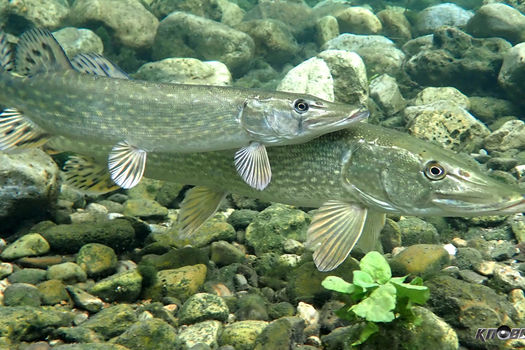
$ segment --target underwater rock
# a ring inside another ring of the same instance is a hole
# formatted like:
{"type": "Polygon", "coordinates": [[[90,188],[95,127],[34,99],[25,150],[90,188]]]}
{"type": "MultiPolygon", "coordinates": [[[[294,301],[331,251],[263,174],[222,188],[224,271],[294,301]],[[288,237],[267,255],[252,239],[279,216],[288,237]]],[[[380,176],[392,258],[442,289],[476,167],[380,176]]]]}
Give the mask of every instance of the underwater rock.
{"type": "Polygon", "coordinates": [[[96,297],[77,287],[73,286],[67,286],[66,288],[73,300],[75,304],[75,306],[88,311],[92,313],[95,313],[101,310],[104,304],[102,300],[96,297]]]}
{"type": "Polygon", "coordinates": [[[47,279],[57,279],[62,281],[67,284],[71,284],[86,281],[87,277],[86,273],[80,266],[75,263],[71,262],[65,262],[60,264],[54,265],[49,267],[47,273],[47,279]]]}
{"type": "Polygon", "coordinates": [[[423,35],[432,33],[435,30],[442,26],[464,27],[474,14],[472,11],[467,11],[455,4],[451,3],[444,3],[429,7],[425,9],[417,14],[414,29],[418,35],[423,35]]]}
{"type": "Polygon", "coordinates": [[[11,244],[6,247],[4,251],[0,254],[0,258],[7,260],[12,260],[23,257],[43,255],[49,252],[50,248],[48,243],[40,234],[36,233],[28,234],[21,237],[11,244]]]}
{"type": "Polygon", "coordinates": [[[83,28],[66,27],[52,33],[53,35],[65,52],[68,57],[72,59],[72,58],[81,53],[93,53],[102,54],[104,49],[102,41],[93,31],[83,28]]]}
{"type": "Polygon", "coordinates": [[[454,261],[453,263],[461,269],[470,269],[474,266],[481,263],[483,259],[481,253],[477,249],[468,247],[461,247],[457,249],[454,261]]]}
{"type": "Polygon", "coordinates": [[[477,37],[500,37],[510,41],[514,44],[516,44],[525,40],[525,16],[511,6],[501,3],[489,3],[479,8],[467,24],[467,32],[477,37]]]}
{"type": "Polygon", "coordinates": [[[82,323],[80,327],[92,330],[103,337],[105,340],[119,335],[128,329],[138,320],[133,306],[128,304],[118,304],[120,305],[111,306],[102,310],[82,323]]]}
{"type": "MultiPolygon", "coordinates": [[[[137,79],[169,83],[193,84],[214,85],[224,86],[232,84],[232,78],[227,66],[220,62],[216,61],[206,61],[204,62],[194,58],[167,58],[159,61],[147,63],[140,67],[133,77],[137,79]]],[[[182,188],[182,185],[167,183],[163,187],[165,192],[167,184],[174,186],[172,196],[176,197],[182,188]]],[[[165,206],[169,203],[160,203],[165,206]]]]}
{"type": "Polygon", "coordinates": [[[411,25],[405,15],[405,9],[401,7],[390,7],[380,11],[376,14],[382,24],[383,30],[383,34],[391,40],[401,45],[403,44],[412,38],[411,29],[411,25]]]}
{"type": "Polygon", "coordinates": [[[221,335],[219,344],[222,346],[227,345],[232,345],[237,350],[250,350],[254,349],[256,339],[268,324],[266,321],[250,320],[246,320],[233,323],[225,326],[221,335]]]}
{"type": "Polygon", "coordinates": [[[322,48],[324,50],[343,50],[356,52],[363,60],[366,66],[368,76],[372,76],[385,73],[395,77],[401,74],[405,55],[402,51],[395,47],[394,43],[386,37],[377,35],[357,35],[344,33],[326,43],[322,48]]]}
{"type": "Polygon", "coordinates": [[[64,284],[59,280],[53,279],[41,283],[37,285],[37,286],[41,299],[43,305],[53,305],[65,302],[65,303],[69,304],[71,303],[71,299],[68,293],[64,284]]]}
{"type": "Polygon", "coordinates": [[[47,240],[50,245],[52,250],[59,253],[75,253],[84,245],[90,243],[98,243],[106,245],[118,251],[123,251],[128,249],[134,244],[135,236],[135,231],[132,226],[127,220],[119,219],[96,223],[83,223],[67,225],[56,225],[44,230],[41,235],[47,240]]]}
{"type": "Polygon", "coordinates": [[[237,309],[235,313],[237,320],[243,321],[246,320],[261,320],[265,321],[269,320],[266,303],[268,302],[261,296],[257,294],[249,294],[240,297],[237,301],[237,309]]]}
{"type": "Polygon", "coordinates": [[[206,277],[207,270],[206,266],[202,264],[198,264],[199,265],[186,266],[176,269],[171,269],[159,271],[157,275],[157,280],[155,284],[145,289],[143,293],[145,298],[150,298],[155,300],[159,300],[163,297],[173,297],[184,301],[197,292],[204,282],[206,277]]]}
{"type": "Polygon", "coordinates": [[[55,328],[66,326],[70,326],[74,317],[73,313],[69,311],[65,311],[60,308],[45,308],[26,306],[16,306],[14,307],[0,307],[0,338],[5,337],[9,338],[12,342],[23,341],[31,341],[35,339],[42,339],[52,334],[55,328]]]}
{"type": "Polygon", "coordinates": [[[40,0],[20,0],[16,1],[8,1],[9,4],[7,8],[10,14],[22,17],[37,27],[42,27],[52,29],[59,27],[65,20],[69,13],[69,5],[67,1],[57,0],[48,0],[44,2],[40,0]]]}
{"type": "Polygon", "coordinates": [[[231,241],[236,238],[236,234],[235,230],[231,225],[224,221],[224,217],[216,217],[212,218],[207,221],[193,234],[189,237],[182,237],[178,236],[178,226],[175,226],[172,232],[176,234],[175,243],[176,247],[183,247],[189,244],[194,247],[204,247],[214,241],[224,240],[231,241]]]}
{"type": "Polygon", "coordinates": [[[244,21],[236,26],[237,29],[249,35],[253,40],[255,44],[255,56],[261,57],[267,62],[274,66],[281,67],[290,62],[294,59],[300,48],[290,30],[288,26],[279,21],[270,19],[244,21]]]}
{"type": "Polygon", "coordinates": [[[24,268],[26,269],[21,269],[12,273],[8,278],[9,283],[26,283],[35,285],[45,280],[47,276],[47,271],[42,269],[30,268],[24,268]]]}
{"type": "Polygon", "coordinates": [[[317,57],[325,61],[329,68],[333,81],[333,88],[336,101],[351,104],[366,104],[368,97],[368,81],[366,73],[366,69],[363,61],[360,56],[355,53],[342,50],[326,50],[319,53],[317,57]]]}
{"type": "Polygon", "coordinates": [[[219,266],[229,265],[233,263],[241,262],[245,260],[245,254],[242,250],[231,244],[225,241],[219,241],[211,243],[211,256],[210,260],[214,262],[219,266]]]}
{"type": "Polygon", "coordinates": [[[4,297],[3,304],[6,306],[29,306],[36,307],[41,305],[41,300],[40,293],[37,287],[30,284],[24,283],[14,283],[7,286],[3,293],[4,297]]]}
{"type": "Polygon", "coordinates": [[[4,262],[0,262],[0,280],[5,278],[13,273],[13,264],[8,263],[4,262]]]}
{"type": "Polygon", "coordinates": [[[207,293],[198,293],[191,296],[182,306],[178,314],[180,322],[183,324],[191,324],[207,320],[211,320],[226,321],[229,313],[229,308],[222,298],[216,295],[207,293]]]}
{"type": "Polygon", "coordinates": [[[94,243],[90,243],[83,246],[79,251],[76,258],[76,263],[86,272],[89,277],[104,277],[115,272],[117,265],[117,257],[113,249],[102,244],[94,243]]]}
{"type": "Polygon", "coordinates": [[[34,149],[26,152],[15,154],[0,153],[0,172],[2,176],[0,179],[0,230],[8,229],[18,224],[21,218],[31,218],[33,221],[48,214],[44,208],[49,208],[56,198],[59,187],[57,183],[59,174],[57,166],[48,155],[39,149],[34,149]]]}
{"type": "Polygon", "coordinates": [[[402,240],[401,231],[398,223],[388,217],[386,220],[380,236],[381,242],[384,252],[391,252],[394,248],[402,245],[402,240]]]}
{"type": "Polygon", "coordinates": [[[409,246],[414,244],[418,244],[422,243],[431,244],[439,243],[439,234],[437,230],[434,225],[416,217],[404,217],[397,222],[401,235],[401,241],[404,246],[409,246]]]}
{"type": "Polygon", "coordinates": [[[220,23],[204,18],[181,12],[173,12],[161,21],[158,29],[153,48],[153,58],[157,60],[169,57],[193,57],[204,60],[217,60],[225,64],[235,77],[241,75],[249,69],[255,46],[253,40],[249,35],[220,23]]]}
{"type": "Polygon", "coordinates": [[[291,303],[287,302],[281,302],[269,305],[268,310],[268,314],[270,318],[274,320],[277,319],[284,317],[291,316],[295,315],[295,309],[293,305],[291,303]]]}
{"type": "Polygon", "coordinates": [[[427,87],[419,92],[416,96],[413,102],[413,105],[417,106],[430,104],[439,101],[447,101],[448,104],[453,103],[460,107],[468,110],[470,107],[470,103],[469,98],[454,87],[427,87]]]}
{"type": "Polygon", "coordinates": [[[149,254],[142,257],[140,264],[148,264],[153,266],[159,270],[173,269],[189,265],[207,264],[209,260],[209,254],[208,250],[187,246],[187,247],[176,249],[171,248],[167,253],[159,255],[157,254],[149,254]]]}
{"type": "Polygon", "coordinates": [[[113,343],[120,344],[130,349],[152,350],[163,349],[171,349],[175,348],[176,337],[176,330],[163,320],[157,318],[153,318],[139,321],[130,326],[126,331],[110,341],[113,343]]]}
{"type": "Polygon", "coordinates": [[[129,216],[134,217],[138,217],[144,219],[162,219],[168,215],[168,209],[162,206],[154,200],[144,199],[128,199],[124,204],[124,209],[123,214],[129,216]]]}
{"type": "Polygon", "coordinates": [[[134,302],[139,297],[142,287],[142,283],[143,279],[142,276],[137,269],[128,271],[124,271],[114,275],[105,278],[97,282],[89,291],[92,294],[103,299],[104,301],[109,302],[119,301],[122,302],[134,302]]]}
{"type": "Polygon", "coordinates": [[[424,275],[428,275],[436,272],[450,263],[450,257],[448,251],[444,249],[442,245],[422,244],[417,244],[408,247],[394,257],[391,262],[392,270],[402,275],[411,274],[424,275]]]}
{"type": "Polygon", "coordinates": [[[401,93],[397,84],[396,79],[386,74],[383,74],[373,79],[370,83],[370,95],[377,103],[385,113],[388,116],[394,115],[403,109],[407,103],[401,93]]]}
{"type": "Polygon", "coordinates": [[[61,327],[56,330],[56,336],[67,342],[78,343],[83,343],[81,344],[76,344],[60,345],[54,348],[61,348],[64,350],[84,350],[82,349],[91,350],[129,350],[129,349],[122,347],[118,348],[116,347],[121,345],[116,345],[105,343],[101,343],[105,340],[102,337],[92,330],[80,327],[61,327]],[[97,344],[91,344],[93,343],[99,343],[97,344]]]}
{"type": "Polygon", "coordinates": [[[336,18],[332,16],[324,16],[316,22],[315,31],[316,29],[316,39],[318,46],[322,46],[328,41],[336,37],[340,34],[339,27],[338,23],[336,18]]]}
{"type": "Polygon", "coordinates": [[[516,149],[521,150],[525,149],[525,123],[520,120],[510,120],[503,124],[501,127],[484,138],[484,148],[489,151],[498,151],[503,152],[512,149],[516,149]]]}
{"type": "Polygon", "coordinates": [[[304,321],[305,328],[304,330],[307,335],[313,334],[318,334],[320,325],[319,324],[320,314],[313,305],[307,304],[309,303],[299,302],[297,306],[297,316],[304,321]]]}
{"type": "Polygon", "coordinates": [[[245,229],[253,220],[259,212],[254,210],[244,209],[237,209],[239,210],[234,210],[228,218],[227,221],[229,223],[233,226],[235,230],[241,229],[245,229]]]}
{"type": "Polygon", "coordinates": [[[304,320],[298,317],[284,317],[268,324],[256,339],[255,343],[254,350],[281,350],[296,349],[298,345],[304,343],[305,337],[303,332],[304,328],[304,320]]]}
{"type": "Polygon", "coordinates": [[[328,66],[324,60],[316,57],[312,57],[290,70],[278,85],[277,90],[298,93],[307,93],[329,101],[334,101],[334,86],[332,77],[328,66]]]}
{"type": "Polygon", "coordinates": [[[525,87],[524,81],[522,77],[525,72],[525,66],[524,62],[525,58],[525,43],[520,43],[508,50],[503,58],[503,63],[499,72],[498,78],[498,82],[501,86],[505,90],[509,97],[518,103],[523,105],[523,99],[519,91],[522,91],[525,87]]]}
{"type": "Polygon", "coordinates": [[[469,96],[470,103],[470,107],[468,108],[474,116],[483,122],[488,125],[498,120],[502,117],[516,115],[518,115],[519,112],[514,104],[507,100],[505,100],[488,96],[469,96]]]}
{"type": "Polygon", "coordinates": [[[305,241],[307,228],[311,220],[307,214],[300,210],[281,204],[274,204],[258,214],[246,230],[246,244],[254,248],[256,256],[266,252],[283,253],[283,243],[286,238],[292,238],[301,241],[305,241]]]}
{"type": "Polygon", "coordinates": [[[144,6],[137,0],[76,0],[71,9],[70,20],[77,26],[81,27],[92,22],[101,22],[108,27],[113,32],[116,39],[126,46],[137,49],[141,49],[148,48],[152,46],[159,23],[156,17],[144,8],[144,6]]]}
{"type": "Polygon", "coordinates": [[[522,276],[519,271],[515,269],[510,266],[504,265],[498,265],[494,270],[494,274],[492,278],[489,283],[489,286],[495,290],[506,294],[507,293],[514,289],[525,289],[525,277],[522,276]]]}
{"type": "Polygon", "coordinates": [[[493,91],[497,86],[497,75],[505,54],[511,46],[508,42],[500,38],[476,39],[456,28],[443,26],[434,31],[432,47],[426,48],[409,58],[405,65],[406,72],[419,84],[429,86],[450,86],[458,88],[461,92],[493,91]]]}
{"type": "Polygon", "coordinates": [[[382,29],[382,24],[375,14],[366,8],[354,6],[356,7],[350,7],[336,14],[335,16],[338,21],[340,33],[348,33],[370,35],[374,35],[380,33],[382,29]]]}
{"type": "Polygon", "coordinates": [[[218,341],[219,335],[222,331],[223,326],[220,321],[213,320],[209,320],[190,325],[186,328],[181,331],[178,335],[178,340],[190,348],[199,343],[207,345],[214,349],[218,348],[218,341]]]}
{"type": "Polygon", "coordinates": [[[218,0],[179,0],[175,1],[169,0],[151,0],[149,6],[150,10],[157,18],[161,19],[173,12],[178,11],[189,13],[194,15],[211,19],[216,21],[220,21],[222,14],[218,5],[218,0]]]}
{"type": "Polygon", "coordinates": [[[430,295],[429,304],[432,311],[442,318],[455,329],[462,345],[471,348],[488,348],[488,346],[498,347],[502,345],[501,340],[497,339],[484,342],[480,339],[476,339],[476,333],[480,325],[480,320],[483,320],[482,328],[497,328],[503,324],[513,328],[518,320],[516,311],[505,295],[498,294],[490,288],[479,284],[473,284],[447,276],[437,276],[424,282],[430,288],[430,295]]]}
{"type": "Polygon", "coordinates": [[[482,123],[464,109],[454,104],[441,100],[428,105],[414,106],[407,107],[404,112],[405,117],[410,134],[422,139],[437,142],[445,148],[457,151],[472,152],[478,149],[483,142],[483,138],[490,134],[489,129],[482,123]]]}

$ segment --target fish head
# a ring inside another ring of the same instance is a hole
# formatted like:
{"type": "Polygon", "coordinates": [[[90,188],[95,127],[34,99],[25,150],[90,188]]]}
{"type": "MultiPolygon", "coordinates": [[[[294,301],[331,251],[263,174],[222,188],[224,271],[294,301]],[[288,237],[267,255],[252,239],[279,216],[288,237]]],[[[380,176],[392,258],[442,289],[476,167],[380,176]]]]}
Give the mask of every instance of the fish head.
{"type": "Polygon", "coordinates": [[[240,113],[240,120],[243,127],[255,140],[267,144],[280,145],[302,143],[324,134],[342,129],[353,123],[366,119],[370,114],[364,105],[351,105],[329,102],[313,96],[288,93],[282,93],[281,97],[256,97],[247,99],[240,113]]]}
{"type": "Polygon", "coordinates": [[[525,198],[523,192],[516,186],[500,182],[487,174],[476,161],[468,156],[443,149],[438,146],[404,134],[399,134],[400,138],[391,143],[363,142],[348,153],[343,163],[343,182],[346,188],[367,205],[383,211],[407,215],[430,216],[460,216],[501,215],[525,211],[525,198]]]}

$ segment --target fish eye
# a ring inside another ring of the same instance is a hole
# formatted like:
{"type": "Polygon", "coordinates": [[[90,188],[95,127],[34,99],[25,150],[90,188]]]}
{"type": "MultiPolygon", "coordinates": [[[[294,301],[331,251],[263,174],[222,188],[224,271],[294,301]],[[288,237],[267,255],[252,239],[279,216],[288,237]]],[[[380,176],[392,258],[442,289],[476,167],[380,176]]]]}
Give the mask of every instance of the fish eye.
{"type": "Polygon", "coordinates": [[[424,172],[425,175],[428,179],[433,180],[439,180],[443,179],[446,175],[446,171],[443,166],[441,166],[438,162],[434,161],[430,161],[426,166],[424,172]]]}
{"type": "Polygon", "coordinates": [[[294,102],[294,108],[297,113],[303,113],[307,112],[309,108],[309,104],[305,101],[301,99],[299,99],[294,102]]]}

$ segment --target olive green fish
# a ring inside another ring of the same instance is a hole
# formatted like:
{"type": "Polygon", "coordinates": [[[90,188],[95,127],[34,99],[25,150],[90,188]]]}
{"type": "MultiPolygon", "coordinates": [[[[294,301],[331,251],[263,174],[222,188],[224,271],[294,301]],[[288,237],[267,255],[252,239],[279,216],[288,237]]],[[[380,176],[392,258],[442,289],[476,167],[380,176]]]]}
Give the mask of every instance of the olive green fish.
{"type": "MultiPolygon", "coordinates": [[[[232,151],[185,154],[178,155],[156,152],[151,152],[146,177],[194,185],[182,203],[179,218],[182,232],[188,234],[195,232],[200,225],[215,212],[225,194],[229,192],[263,200],[307,207],[318,207],[308,230],[307,244],[314,249],[314,260],[318,268],[323,271],[334,269],[346,258],[358,240],[359,247],[366,251],[375,249],[387,213],[422,216],[471,216],[507,214],[525,211],[525,198],[517,187],[502,183],[484,174],[476,162],[467,156],[454,153],[400,132],[365,123],[356,123],[347,129],[318,138],[303,144],[269,148],[268,152],[273,162],[273,179],[265,191],[254,190],[235,175],[236,170],[231,163],[232,151]]],[[[79,157],[73,157],[65,163],[67,181],[78,188],[103,192],[112,185],[104,166],[97,165],[79,157]]],[[[96,159],[99,164],[104,164],[106,150],[78,143],[71,139],[59,138],[49,144],[57,150],[70,150],[96,159]]]]}
{"type": "Polygon", "coordinates": [[[368,117],[368,111],[362,106],[329,102],[310,95],[281,92],[267,92],[256,90],[228,87],[176,84],[165,84],[129,79],[126,73],[103,57],[95,54],[80,54],[70,61],[50,32],[40,29],[32,29],[21,36],[14,55],[5,35],[0,35],[0,66],[4,69],[0,74],[0,103],[7,107],[0,116],[0,150],[34,147],[43,144],[52,136],[59,135],[88,143],[110,145],[108,161],[109,171],[114,182],[124,188],[131,188],[139,182],[146,166],[147,154],[151,152],[199,152],[230,149],[238,150],[232,157],[238,173],[247,184],[262,191],[271,180],[272,171],[265,146],[271,146],[303,143],[322,134],[335,131],[368,117]]]}

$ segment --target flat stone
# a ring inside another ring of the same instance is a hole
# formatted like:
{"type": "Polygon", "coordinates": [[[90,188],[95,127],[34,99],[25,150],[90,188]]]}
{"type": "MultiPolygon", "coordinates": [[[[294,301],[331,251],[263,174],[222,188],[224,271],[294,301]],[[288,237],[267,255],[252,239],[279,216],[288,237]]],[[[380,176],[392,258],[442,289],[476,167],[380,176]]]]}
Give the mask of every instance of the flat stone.
{"type": "Polygon", "coordinates": [[[86,272],[89,277],[103,277],[115,272],[117,265],[117,257],[113,249],[104,245],[96,243],[90,243],[83,246],[78,252],[76,260],[77,264],[86,272]]]}
{"type": "Polygon", "coordinates": [[[36,285],[40,293],[42,304],[47,305],[53,305],[63,303],[61,302],[70,303],[71,299],[67,292],[64,284],[59,280],[49,280],[36,285]]]}
{"type": "Polygon", "coordinates": [[[47,275],[47,279],[57,279],[62,281],[66,283],[71,283],[82,282],[86,281],[87,277],[86,273],[80,266],[75,263],[71,262],[65,262],[65,263],[54,265],[48,268],[47,275]]]}
{"type": "Polygon", "coordinates": [[[163,320],[156,318],[141,320],[132,325],[124,332],[117,337],[111,340],[114,343],[120,344],[130,349],[155,350],[161,348],[175,348],[175,342],[177,337],[175,329],[163,320]]]}
{"type": "Polygon", "coordinates": [[[181,331],[178,335],[178,339],[185,344],[188,348],[192,348],[195,344],[206,344],[213,349],[218,347],[218,339],[223,327],[222,322],[215,320],[209,320],[190,325],[181,331]]]}
{"type": "Polygon", "coordinates": [[[48,28],[52,29],[60,26],[69,14],[69,3],[59,0],[49,0],[44,3],[38,0],[20,0],[16,1],[9,1],[8,9],[11,14],[22,17],[34,25],[38,27],[48,28]]]}
{"type": "Polygon", "coordinates": [[[253,350],[257,336],[264,330],[268,323],[269,322],[264,321],[249,320],[245,321],[235,322],[224,327],[223,331],[220,338],[219,345],[223,346],[226,345],[232,345],[237,350],[253,350]]]}
{"type": "Polygon", "coordinates": [[[197,292],[204,282],[205,281],[207,269],[205,265],[199,264],[198,265],[186,266],[176,269],[171,269],[159,271],[157,275],[157,283],[144,291],[145,295],[156,300],[160,300],[163,297],[174,297],[184,301],[197,292]]]}
{"type": "Polygon", "coordinates": [[[229,313],[228,307],[222,298],[213,294],[203,293],[198,293],[193,295],[183,304],[179,314],[180,322],[184,324],[190,324],[208,320],[213,320],[226,321],[229,313]]]}
{"type": "Polygon", "coordinates": [[[348,32],[356,34],[365,34],[372,35],[380,33],[382,30],[382,26],[381,22],[373,12],[363,7],[354,6],[356,7],[350,7],[336,14],[339,26],[341,32],[348,32]]]}
{"type": "Polygon", "coordinates": [[[9,283],[26,283],[35,285],[45,280],[47,276],[47,271],[42,269],[27,268],[21,269],[12,273],[8,278],[9,283]]]}
{"type": "Polygon", "coordinates": [[[3,292],[4,296],[3,302],[5,306],[32,306],[36,307],[41,305],[41,299],[39,291],[35,286],[29,284],[23,283],[15,283],[8,286],[3,292]]]}
{"type": "Polygon", "coordinates": [[[413,273],[421,275],[430,274],[438,271],[449,263],[450,259],[448,252],[440,245],[422,244],[416,244],[407,248],[393,258],[391,262],[393,271],[397,271],[402,275],[413,273]]]}
{"type": "Polygon", "coordinates": [[[120,301],[121,302],[134,302],[139,297],[142,287],[142,283],[143,279],[142,276],[136,268],[135,270],[126,271],[107,277],[99,281],[90,289],[90,293],[99,297],[108,302],[120,301]]]}
{"type": "Polygon", "coordinates": [[[137,321],[137,317],[134,310],[133,306],[126,304],[121,304],[119,305],[111,306],[102,310],[95,315],[91,317],[81,325],[81,327],[92,330],[96,332],[106,339],[112,338],[121,334],[137,321]]]}
{"type": "Polygon", "coordinates": [[[66,286],[67,290],[71,296],[76,306],[82,309],[86,310],[90,312],[95,313],[101,310],[104,304],[102,300],[96,297],[77,287],[73,286],[66,286]]]}
{"type": "Polygon", "coordinates": [[[516,9],[508,5],[501,3],[491,3],[480,7],[469,21],[467,25],[467,31],[477,37],[500,37],[508,40],[515,44],[519,43],[525,40],[525,16],[516,9]]]}
{"type": "Polygon", "coordinates": [[[28,234],[21,237],[11,244],[2,252],[0,256],[2,259],[11,260],[19,258],[28,256],[43,255],[49,252],[50,248],[48,243],[40,234],[36,233],[28,234]]]}

